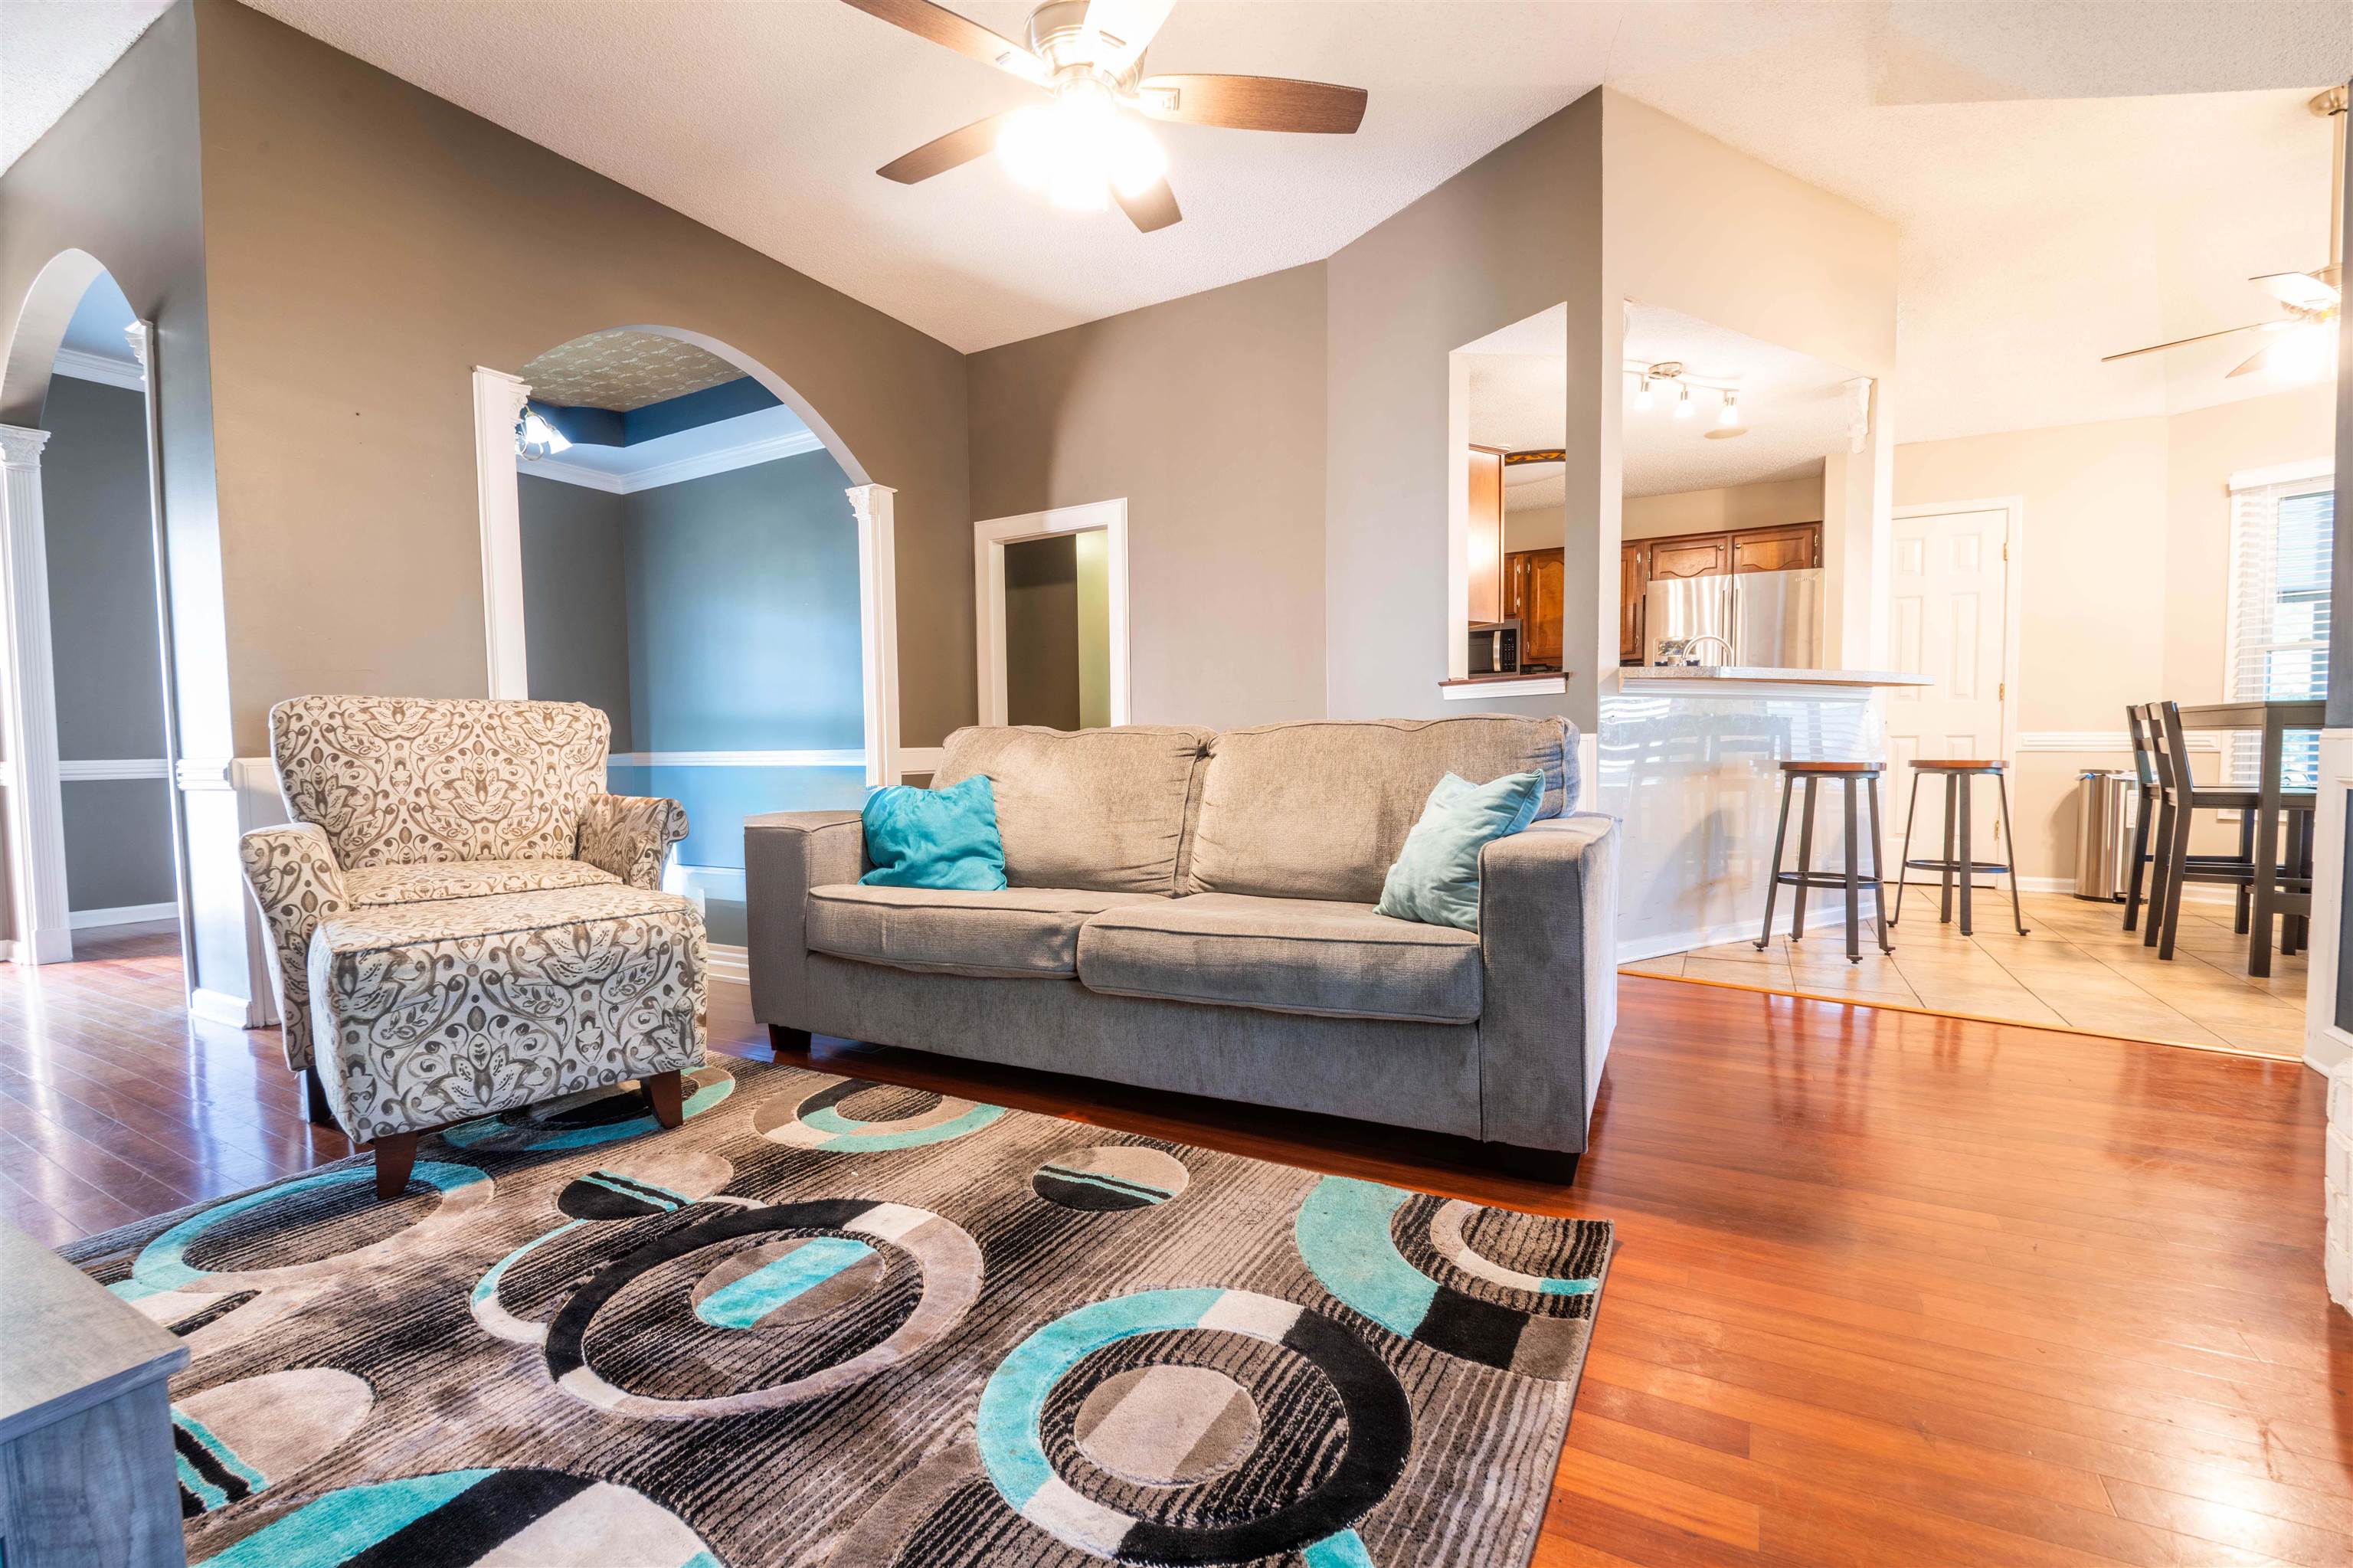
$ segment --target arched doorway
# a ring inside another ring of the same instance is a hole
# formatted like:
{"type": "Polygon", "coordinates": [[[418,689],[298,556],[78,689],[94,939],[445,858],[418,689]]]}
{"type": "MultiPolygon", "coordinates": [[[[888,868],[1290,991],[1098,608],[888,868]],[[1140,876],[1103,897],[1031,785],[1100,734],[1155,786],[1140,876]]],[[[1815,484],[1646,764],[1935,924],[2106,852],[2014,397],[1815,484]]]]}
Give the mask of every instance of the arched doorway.
{"type": "Polygon", "coordinates": [[[630,325],[589,333],[541,351],[512,376],[484,369],[475,375],[491,693],[590,702],[613,720],[613,790],[681,799],[691,825],[669,880],[705,903],[715,973],[725,974],[742,948],[742,820],[756,811],[856,806],[869,784],[889,777],[889,716],[895,712],[887,631],[890,491],[871,483],[851,452],[781,377],[748,356],[700,334],[630,325]]]}
{"type": "Polygon", "coordinates": [[[170,612],[156,471],[157,404],[153,394],[151,325],[140,321],[112,275],[89,253],[67,250],[43,269],[15,320],[0,376],[0,463],[5,463],[6,498],[0,514],[0,819],[6,842],[5,956],[30,964],[69,961],[79,952],[179,956],[186,989],[186,858],[174,764],[178,753],[171,663],[170,612]]]}

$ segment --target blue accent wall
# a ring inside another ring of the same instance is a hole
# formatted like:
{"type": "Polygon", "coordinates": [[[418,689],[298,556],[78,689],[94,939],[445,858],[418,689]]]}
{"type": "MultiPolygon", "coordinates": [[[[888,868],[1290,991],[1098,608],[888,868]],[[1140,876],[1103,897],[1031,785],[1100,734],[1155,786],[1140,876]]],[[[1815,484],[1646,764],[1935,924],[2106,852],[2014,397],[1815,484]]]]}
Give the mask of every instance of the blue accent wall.
{"type": "MultiPolygon", "coordinates": [[[[863,726],[856,526],[840,467],[821,450],[624,496],[527,477],[522,545],[532,695],[597,702],[615,718],[614,752],[861,751],[863,726]]],[[[745,817],[776,810],[857,809],[865,796],[862,767],[612,766],[607,787],[618,794],[673,797],[686,807],[691,832],[677,853],[681,864],[741,869],[745,817]]],[[[741,945],[741,907],[714,903],[708,912],[712,942],[741,945]]]]}
{"type": "Polygon", "coordinates": [[[589,407],[550,405],[533,397],[529,404],[570,440],[577,444],[624,447],[779,406],[780,400],[750,376],[746,376],[626,412],[589,407]]]}

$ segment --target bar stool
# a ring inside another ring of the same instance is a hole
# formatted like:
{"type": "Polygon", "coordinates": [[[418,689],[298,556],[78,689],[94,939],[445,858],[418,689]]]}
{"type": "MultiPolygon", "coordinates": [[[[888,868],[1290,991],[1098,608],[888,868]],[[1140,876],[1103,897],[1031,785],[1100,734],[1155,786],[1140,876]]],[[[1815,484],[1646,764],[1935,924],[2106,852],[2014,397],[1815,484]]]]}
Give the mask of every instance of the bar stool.
{"type": "Polygon", "coordinates": [[[1802,939],[1808,888],[1845,890],[1847,956],[1852,963],[1861,963],[1860,898],[1862,888],[1871,888],[1878,945],[1883,952],[1891,953],[1883,894],[1878,783],[1883,765],[1861,762],[1785,761],[1780,764],[1784,788],[1763,926],[1757,946],[1761,951],[1770,944],[1774,908],[1779,885],[1794,886],[1791,941],[1802,939]],[[1844,786],[1843,807],[1845,864],[1842,875],[1813,873],[1811,859],[1818,787],[1825,779],[1844,786]],[[1801,782],[1805,792],[1796,872],[1783,872],[1781,863],[1793,796],[1801,782]],[[1871,874],[1862,873],[1857,788],[1867,789],[1873,852],[1871,874]]]}
{"type": "MultiPolygon", "coordinates": [[[[1959,882],[1959,923],[1962,936],[1973,935],[1972,894],[1975,874],[2006,874],[2010,878],[2013,920],[2019,936],[2026,935],[2014,865],[1973,858],[1970,780],[1989,775],[1997,788],[2004,839],[2014,844],[2006,790],[2006,763],[2000,760],[1963,759],[1923,759],[1913,761],[1913,786],[1900,867],[1940,872],[1942,888],[1940,924],[1952,921],[1956,874],[1959,882]],[[1945,779],[1945,843],[1943,858],[1911,858],[1909,853],[1921,776],[1933,774],[1945,779]]],[[[1899,923],[1905,886],[1900,881],[1893,926],[1899,923]]]]}

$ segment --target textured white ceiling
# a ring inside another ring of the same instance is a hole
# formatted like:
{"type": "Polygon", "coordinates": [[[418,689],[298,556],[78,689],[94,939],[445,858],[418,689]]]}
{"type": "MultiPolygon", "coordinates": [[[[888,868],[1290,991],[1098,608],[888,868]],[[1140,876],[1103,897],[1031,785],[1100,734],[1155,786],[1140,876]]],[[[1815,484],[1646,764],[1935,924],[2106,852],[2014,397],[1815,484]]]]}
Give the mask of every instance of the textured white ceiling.
{"type": "Polygon", "coordinates": [[[542,353],[523,366],[520,373],[537,400],[556,406],[590,408],[626,412],[741,378],[744,372],[698,346],[662,334],[625,329],[612,329],[581,336],[542,353]]]}
{"type": "MultiPolygon", "coordinates": [[[[1601,79],[1896,221],[1902,248],[1901,366],[1893,403],[1899,440],[2155,412],[2268,388],[2222,381],[2231,346],[2102,368],[2100,354],[2263,316],[2247,275],[2324,260],[2328,143],[2303,99],[2353,71],[2353,6],[2337,0],[2020,0],[2010,4],[1786,0],[1567,4],[1532,0],[1181,0],[1150,56],[1155,69],[1297,75],[1368,87],[1371,109],[1356,137],[1282,136],[1163,126],[1185,223],[1143,237],[1117,215],[1060,214],[1011,185],[988,159],[910,189],[871,173],[916,143],[1017,101],[1012,80],[828,0],[448,3],[445,0],[259,0],[261,9],[538,141],[967,351],[1319,258],[1601,79]]],[[[0,163],[11,158],[117,56],[156,6],[148,0],[8,0],[0,6],[0,163]]],[[[1028,13],[1020,0],[964,0],[967,15],[1011,35],[1028,13]]]]}

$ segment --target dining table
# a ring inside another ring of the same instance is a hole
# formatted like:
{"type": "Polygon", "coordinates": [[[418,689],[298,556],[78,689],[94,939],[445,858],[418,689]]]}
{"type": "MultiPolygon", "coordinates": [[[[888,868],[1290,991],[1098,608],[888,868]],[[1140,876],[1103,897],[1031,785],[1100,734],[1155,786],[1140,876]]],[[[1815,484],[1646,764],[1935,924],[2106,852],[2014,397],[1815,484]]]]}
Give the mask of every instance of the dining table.
{"type": "Polygon", "coordinates": [[[2270,976],[2277,920],[2283,917],[2309,917],[2312,902],[2309,892],[2283,888],[2278,872],[2284,793],[2282,775],[2286,736],[2290,731],[2320,730],[2326,723],[2326,700],[2316,697],[2239,700],[2182,706],[2179,712],[2184,731],[2258,732],[2262,736],[2253,853],[2259,872],[2251,895],[2248,974],[2258,979],[2270,976]]]}

